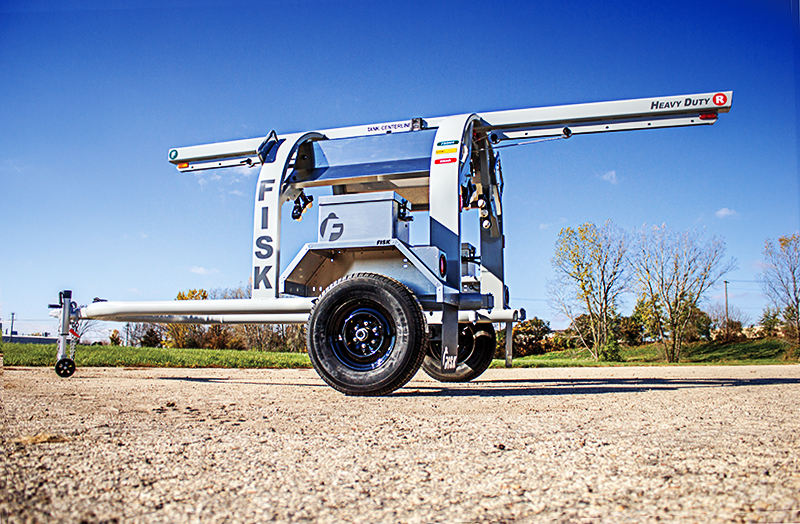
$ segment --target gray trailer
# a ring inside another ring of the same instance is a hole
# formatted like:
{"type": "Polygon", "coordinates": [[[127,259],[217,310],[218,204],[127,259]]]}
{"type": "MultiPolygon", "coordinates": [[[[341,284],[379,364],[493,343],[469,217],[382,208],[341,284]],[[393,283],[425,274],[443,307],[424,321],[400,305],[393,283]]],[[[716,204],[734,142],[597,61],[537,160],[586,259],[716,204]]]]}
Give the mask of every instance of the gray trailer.
{"type": "Polygon", "coordinates": [[[60,292],[61,323],[56,371],[62,378],[73,375],[75,339],[70,323],[83,319],[165,323],[306,323],[308,352],[315,370],[330,386],[349,395],[383,395],[402,387],[420,368],[439,381],[470,381],[487,370],[496,347],[495,323],[505,325],[509,345],[512,323],[525,319],[524,309],[511,309],[504,274],[505,225],[502,201],[504,186],[499,150],[505,147],[567,138],[582,134],[712,124],[731,108],[732,92],[708,93],[456,115],[287,134],[270,131],[267,137],[169,149],[168,158],[180,172],[247,166],[260,169],[255,195],[252,259],[252,298],[243,300],[96,302],[79,308],[68,290],[60,292]],[[280,268],[281,207],[291,202],[293,219],[300,219],[313,202],[307,188],[331,187],[331,195],[319,197],[317,239],[305,245],[286,268],[280,268]],[[476,208],[480,233],[479,246],[462,241],[462,212],[476,208]],[[409,220],[427,211],[429,244],[410,245],[409,220]]]}

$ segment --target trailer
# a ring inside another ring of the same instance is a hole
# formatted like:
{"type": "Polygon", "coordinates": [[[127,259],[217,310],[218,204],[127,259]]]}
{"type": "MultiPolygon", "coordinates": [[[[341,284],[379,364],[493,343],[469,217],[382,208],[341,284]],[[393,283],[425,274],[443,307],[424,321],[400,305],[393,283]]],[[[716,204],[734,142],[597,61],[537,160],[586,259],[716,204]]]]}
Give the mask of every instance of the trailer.
{"type": "Polygon", "coordinates": [[[471,381],[489,368],[496,346],[495,323],[505,326],[509,346],[512,323],[525,320],[525,310],[511,308],[504,275],[505,219],[503,208],[504,182],[499,151],[505,147],[569,138],[583,134],[714,124],[720,114],[730,111],[733,92],[719,92],[465,114],[282,134],[272,130],[265,137],[169,149],[168,160],[183,172],[246,166],[260,169],[255,191],[252,255],[252,295],[251,299],[190,301],[97,301],[79,308],[68,289],[59,294],[60,326],[56,371],[62,378],[73,375],[76,336],[71,323],[86,319],[129,322],[178,323],[306,323],[308,354],[316,372],[332,387],[348,395],[384,395],[404,386],[420,368],[439,382],[471,381]],[[280,268],[281,206],[292,202],[292,219],[299,220],[314,200],[305,190],[330,186],[332,194],[319,197],[316,241],[308,242],[285,268],[280,268]],[[462,213],[476,209],[481,240],[474,246],[462,240],[462,213]],[[429,243],[413,246],[409,241],[409,221],[424,215],[427,211],[429,243]]]}

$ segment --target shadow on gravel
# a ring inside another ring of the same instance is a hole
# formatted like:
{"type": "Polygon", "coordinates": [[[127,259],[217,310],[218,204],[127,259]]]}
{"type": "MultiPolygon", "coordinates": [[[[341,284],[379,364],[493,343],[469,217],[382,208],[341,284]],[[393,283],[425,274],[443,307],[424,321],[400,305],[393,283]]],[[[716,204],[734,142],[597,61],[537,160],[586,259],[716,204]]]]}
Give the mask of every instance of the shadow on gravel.
{"type": "Polygon", "coordinates": [[[320,381],[320,383],[298,382],[287,382],[281,383],[245,381],[223,377],[191,377],[185,376],[183,377],[157,377],[156,380],[183,381],[188,382],[212,384],[212,383],[236,385],[280,386],[316,387],[323,388],[329,387],[320,381]]]}
{"type": "MultiPolygon", "coordinates": [[[[694,388],[723,388],[756,387],[780,385],[800,385],[800,378],[785,378],[721,379],[673,379],[651,378],[598,378],[552,379],[506,379],[478,381],[451,385],[443,383],[410,384],[390,395],[394,397],[412,397],[427,396],[484,397],[540,396],[563,395],[592,395],[616,393],[638,393],[652,391],[670,391],[694,388]]],[[[157,380],[178,381],[211,384],[247,385],[328,388],[323,382],[287,382],[279,383],[235,380],[227,377],[176,377],[157,377],[157,380]]]]}
{"type": "Polygon", "coordinates": [[[391,396],[452,396],[461,397],[466,396],[487,397],[570,395],[591,395],[615,393],[636,393],[652,391],[670,391],[694,388],[712,388],[755,387],[779,385],[800,385],[800,379],[794,378],[721,379],[666,379],[652,378],[638,379],[634,378],[584,379],[558,379],[556,380],[518,379],[482,381],[456,386],[442,385],[406,386],[407,390],[402,389],[395,392],[391,396]]]}

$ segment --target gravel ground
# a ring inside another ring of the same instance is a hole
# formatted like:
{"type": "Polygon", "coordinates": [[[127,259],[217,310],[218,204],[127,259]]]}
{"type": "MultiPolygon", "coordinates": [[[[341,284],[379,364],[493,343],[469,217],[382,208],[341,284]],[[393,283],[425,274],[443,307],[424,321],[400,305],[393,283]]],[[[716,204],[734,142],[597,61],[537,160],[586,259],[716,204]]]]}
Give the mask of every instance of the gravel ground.
{"type": "Polygon", "coordinates": [[[421,374],[391,397],[348,398],[325,386],[312,370],[163,369],[80,368],[71,379],[59,379],[50,368],[8,368],[4,371],[0,522],[322,522],[404,523],[463,522],[800,522],[800,365],[747,367],[664,367],[490,370],[474,383],[445,386],[421,374]]]}

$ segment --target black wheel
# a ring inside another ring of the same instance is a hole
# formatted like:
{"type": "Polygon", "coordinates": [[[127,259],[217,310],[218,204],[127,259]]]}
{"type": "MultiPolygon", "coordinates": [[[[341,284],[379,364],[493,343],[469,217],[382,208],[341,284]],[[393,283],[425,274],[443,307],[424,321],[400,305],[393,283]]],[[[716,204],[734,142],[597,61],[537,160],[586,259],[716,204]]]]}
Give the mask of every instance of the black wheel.
{"type": "Polygon", "coordinates": [[[457,366],[454,372],[445,373],[442,368],[441,357],[441,342],[431,342],[421,368],[431,377],[442,382],[467,382],[480,376],[490,365],[494,355],[496,346],[496,335],[492,324],[488,323],[478,324],[459,324],[459,334],[457,366]]]}
{"type": "Polygon", "coordinates": [[[419,369],[425,354],[427,336],[424,316],[418,301],[406,286],[390,278],[368,273],[360,273],[347,276],[331,284],[322,294],[311,312],[307,332],[308,351],[312,364],[319,375],[332,387],[348,395],[382,395],[392,392],[407,383],[419,369]]]}
{"type": "Polygon", "coordinates": [[[63,378],[67,378],[73,375],[76,369],[75,363],[72,359],[68,358],[63,358],[58,360],[55,366],[55,371],[59,376],[63,378]]]}

